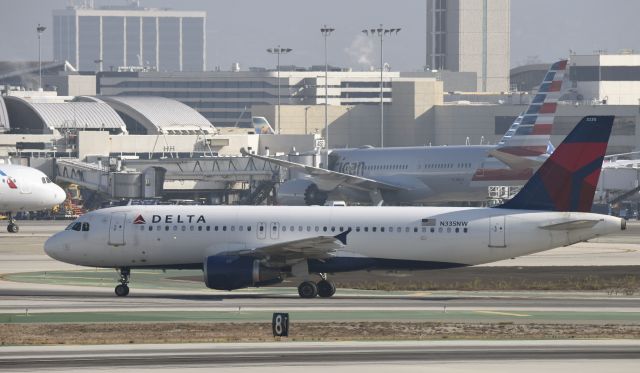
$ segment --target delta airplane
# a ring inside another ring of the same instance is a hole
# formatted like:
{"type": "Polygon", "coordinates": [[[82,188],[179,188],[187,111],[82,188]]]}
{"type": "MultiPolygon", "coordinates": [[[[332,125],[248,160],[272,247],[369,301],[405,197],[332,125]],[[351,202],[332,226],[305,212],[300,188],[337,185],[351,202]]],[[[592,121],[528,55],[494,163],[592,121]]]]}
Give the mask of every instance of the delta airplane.
{"type": "Polygon", "coordinates": [[[63,189],[54,183],[42,172],[34,168],[18,165],[1,164],[0,167],[0,211],[8,213],[9,217],[9,223],[6,230],[11,233],[16,233],[20,230],[13,217],[13,213],[20,211],[35,211],[50,208],[63,202],[66,198],[66,194],[63,189]]]}
{"type": "Polygon", "coordinates": [[[625,229],[625,220],[616,217],[589,213],[613,121],[612,116],[590,116],[584,118],[514,198],[496,208],[412,207],[247,206],[148,206],[125,206],[93,211],[82,216],[45,242],[45,252],[54,259],[78,265],[119,269],[121,283],[114,289],[117,296],[127,296],[131,269],[203,269],[205,286],[213,289],[228,290],[280,283],[285,276],[303,278],[297,290],[302,298],[331,297],[337,290],[325,273],[374,269],[435,269],[469,266],[520,256],[568,245],[625,229]],[[312,272],[320,275],[318,283],[309,279],[312,272]]]}
{"type": "Polygon", "coordinates": [[[337,149],[330,151],[328,169],[310,166],[263,156],[243,153],[284,167],[302,172],[305,176],[282,183],[278,190],[278,205],[323,205],[328,198],[356,202],[370,202],[377,204],[435,203],[457,201],[486,201],[489,186],[504,186],[523,185],[551,152],[548,146],[558,100],[560,96],[567,60],[561,60],[551,66],[527,110],[516,120],[497,145],[337,149]]]}

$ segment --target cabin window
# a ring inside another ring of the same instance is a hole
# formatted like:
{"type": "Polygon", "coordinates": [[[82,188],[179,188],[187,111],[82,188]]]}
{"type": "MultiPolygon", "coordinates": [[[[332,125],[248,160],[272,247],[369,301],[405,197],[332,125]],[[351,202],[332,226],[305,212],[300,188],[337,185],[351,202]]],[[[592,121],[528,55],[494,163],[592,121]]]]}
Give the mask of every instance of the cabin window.
{"type": "Polygon", "coordinates": [[[439,229],[438,227],[438,232],[441,233],[443,232],[443,228],[441,226],[439,229]]]}
{"type": "Polygon", "coordinates": [[[178,228],[175,224],[173,227],[174,232],[175,231],[179,230],[178,229],[178,228]]]}
{"type": "Polygon", "coordinates": [[[244,227],[245,226],[239,226],[238,229],[239,231],[243,231],[244,227]]]}
{"type": "Polygon", "coordinates": [[[459,228],[455,228],[455,233],[459,233],[460,229],[459,228]]]}
{"type": "Polygon", "coordinates": [[[42,177],[41,180],[43,184],[46,184],[46,181],[44,177],[42,177]]]}
{"type": "Polygon", "coordinates": [[[360,228],[358,225],[356,228],[356,232],[360,232],[360,228]]]}
{"type": "Polygon", "coordinates": [[[227,226],[222,226],[222,230],[225,231],[227,230],[227,226]]]}
{"type": "Polygon", "coordinates": [[[210,226],[206,226],[206,231],[210,231],[210,226]]]}
{"type": "Polygon", "coordinates": [[[405,230],[406,233],[410,233],[410,227],[406,227],[405,230]]]}
{"type": "Polygon", "coordinates": [[[383,232],[385,232],[385,228],[384,227],[380,227],[380,231],[383,232]]]}
{"type": "Polygon", "coordinates": [[[264,226],[260,225],[262,226],[259,226],[259,231],[262,232],[264,231],[264,226]]]}
{"type": "Polygon", "coordinates": [[[167,224],[165,227],[165,231],[169,231],[170,228],[167,224]]]}
{"type": "Polygon", "coordinates": [[[195,227],[193,225],[191,226],[190,227],[190,231],[194,231],[195,227]]]}
{"type": "Polygon", "coordinates": [[[298,229],[299,232],[302,232],[303,231],[303,227],[301,226],[299,226],[298,229]]]}
{"type": "Polygon", "coordinates": [[[376,232],[377,228],[378,227],[373,226],[375,227],[372,227],[372,232],[376,232]]]}
{"type": "Polygon", "coordinates": [[[364,227],[364,231],[367,232],[368,232],[369,228],[368,227],[364,227]]]}
{"type": "Polygon", "coordinates": [[[394,229],[393,227],[389,227],[389,232],[392,233],[393,233],[394,229]]]}
{"type": "Polygon", "coordinates": [[[452,229],[451,231],[451,227],[448,227],[447,229],[447,233],[451,233],[452,229]]]}
{"type": "MultiPolygon", "coordinates": [[[[153,229],[152,225],[151,227],[150,225],[148,228],[149,231],[152,231],[153,229]]],[[[144,226],[143,227],[144,229],[144,226]]]]}
{"type": "Polygon", "coordinates": [[[334,233],[336,229],[333,225],[331,228],[332,233],[333,231],[334,233]]]}
{"type": "Polygon", "coordinates": [[[294,226],[290,226],[290,229],[289,229],[291,232],[295,231],[295,227],[294,226]]]}
{"type": "Polygon", "coordinates": [[[307,226],[306,229],[307,232],[310,232],[311,230],[311,226],[307,226]]]}
{"type": "Polygon", "coordinates": [[[463,232],[466,233],[468,232],[468,228],[464,227],[466,228],[463,228],[463,232]]]}
{"type": "Polygon", "coordinates": [[[319,232],[319,226],[315,226],[315,232],[319,232]]]}
{"type": "Polygon", "coordinates": [[[215,226],[214,229],[216,231],[218,231],[219,227],[218,229],[218,226],[215,226]]]}
{"type": "Polygon", "coordinates": [[[339,231],[342,232],[344,231],[344,228],[343,227],[339,227],[339,231]]]}
{"type": "Polygon", "coordinates": [[[277,231],[277,226],[275,225],[274,224],[272,229],[274,232],[277,231]]]}
{"type": "Polygon", "coordinates": [[[433,228],[430,228],[430,232],[433,233],[435,232],[435,228],[431,227],[433,228]]]}
{"type": "Polygon", "coordinates": [[[181,228],[182,231],[186,231],[186,226],[183,225],[181,228]]]}
{"type": "Polygon", "coordinates": [[[158,231],[160,231],[162,229],[161,226],[157,226],[156,229],[158,231]]]}
{"type": "Polygon", "coordinates": [[[247,226],[247,231],[251,231],[251,226],[247,226]]]}
{"type": "Polygon", "coordinates": [[[402,228],[401,227],[397,227],[397,232],[400,233],[402,232],[402,228]]]}
{"type": "Polygon", "coordinates": [[[327,227],[325,225],[323,228],[324,233],[325,232],[327,231],[327,227]]]}
{"type": "MultiPolygon", "coordinates": [[[[230,226],[230,230],[233,231],[235,231],[235,226],[230,226]]],[[[191,230],[193,230],[193,225],[192,228],[191,230]]]]}
{"type": "Polygon", "coordinates": [[[283,225],[282,227],[282,231],[285,232],[287,230],[286,226],[283,225]]]}
{"type": "Polygon", "coordinates": [[[418,228],[416,227],[415,226],[413,230],[415,234],[416,233],[418,232],[418,228]]]}
{"type": "Polygon", "coordinates": [[[198,226],[198,231],[202,231],[202,226],[198,226]]]}

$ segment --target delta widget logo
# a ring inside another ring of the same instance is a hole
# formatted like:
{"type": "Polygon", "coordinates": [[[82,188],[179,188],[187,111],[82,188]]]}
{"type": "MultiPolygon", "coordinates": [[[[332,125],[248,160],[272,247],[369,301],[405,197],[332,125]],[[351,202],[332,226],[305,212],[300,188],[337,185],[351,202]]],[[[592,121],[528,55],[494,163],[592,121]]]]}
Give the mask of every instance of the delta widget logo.
{"type": "Polygon", "coordinates": [[[146,224],[146,222],[142,215],[139,215],[134,219],[133,224],[146,224]]]}

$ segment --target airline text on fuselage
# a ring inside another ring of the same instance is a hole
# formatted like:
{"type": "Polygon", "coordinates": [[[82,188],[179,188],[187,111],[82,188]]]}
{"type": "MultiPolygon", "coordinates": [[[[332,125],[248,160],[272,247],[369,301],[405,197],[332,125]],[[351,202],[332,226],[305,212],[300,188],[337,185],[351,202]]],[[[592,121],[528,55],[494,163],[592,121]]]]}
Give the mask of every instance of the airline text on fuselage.
{"type": "Polygon", "coordinates": [[[207,223],[203,215],[188,215],[184,216],[179,214],[177,215],[152,215],[152,223],[158,223],[162,222],[167,223],[207,223]]]}

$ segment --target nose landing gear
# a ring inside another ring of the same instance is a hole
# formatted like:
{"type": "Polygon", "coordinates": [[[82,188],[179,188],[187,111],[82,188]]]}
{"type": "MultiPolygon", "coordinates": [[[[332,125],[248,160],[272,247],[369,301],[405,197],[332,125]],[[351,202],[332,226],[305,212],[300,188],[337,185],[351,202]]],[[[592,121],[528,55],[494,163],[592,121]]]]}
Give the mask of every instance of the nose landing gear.
{"type": "Polygon", "coordinates": [[[13,218],[12,214],[9,214],[9,223],[7,227],[7,231],[10,233],[18,233],[19,231],[19,227],[16,223],[15,219],[13,218]]]}
{"type": "Polygon", "coordinates": [[[120,284],[115,287],[115,294],[120,297],[127,296],[129,293],[129,288],[128,286],[130,274],[130,269],[128,268],[121,268],[119,271],[120,275],[120,279],[119,280],[120,284]]]}

